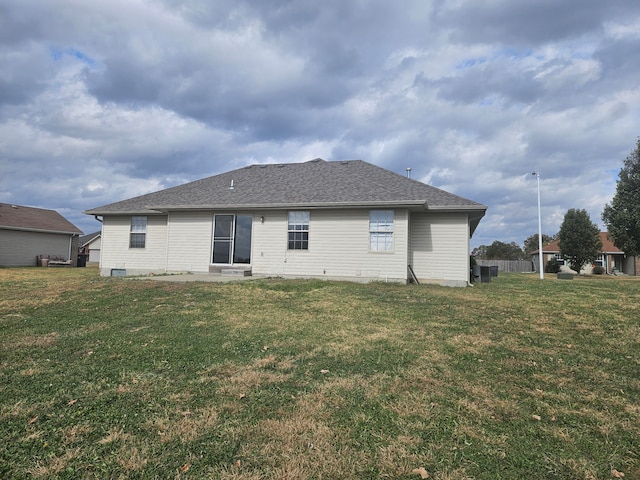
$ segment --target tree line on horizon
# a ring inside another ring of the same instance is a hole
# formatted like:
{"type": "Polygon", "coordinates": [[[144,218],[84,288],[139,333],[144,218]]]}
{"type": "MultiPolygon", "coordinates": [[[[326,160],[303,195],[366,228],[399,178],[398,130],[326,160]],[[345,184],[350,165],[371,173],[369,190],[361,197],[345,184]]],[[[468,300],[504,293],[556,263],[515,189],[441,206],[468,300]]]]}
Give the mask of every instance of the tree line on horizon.
{"type": "MultiPolygon", "coordinates": [[[[615,246],[630,256],[640,254],[640,136],[636,142],[636,146],[626,158],[620,171],[615,194],[611,202],[604,207],[601,217],[608,230],[609,237],[615,246]]],[[[600,239],[598,226],[592,222],[586,210],[572,208],[567,211],[557,234],[551,236],[542,234],[542,245],[547,245],[557,240],[561,254],[572,270],[580,272],[584,266],[595,261],[602,252],[602,243],[600,239]]],[[[498,260],[531,260],[531,254],[539,249],[538,234],[536,233],[524,240],[522,248],[517,242],[506,243],[496,240],[490,245],[481,245],[475,248],[471,254],[475,259],[498,260]]]]}

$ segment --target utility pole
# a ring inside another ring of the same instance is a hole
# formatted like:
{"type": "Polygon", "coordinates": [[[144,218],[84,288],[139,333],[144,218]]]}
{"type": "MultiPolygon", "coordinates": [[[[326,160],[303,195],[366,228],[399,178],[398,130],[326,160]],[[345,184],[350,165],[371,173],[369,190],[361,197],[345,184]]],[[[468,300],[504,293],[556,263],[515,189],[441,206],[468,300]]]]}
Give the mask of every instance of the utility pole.
{"type": "Polygon", "coordinates": [[[535,171],[530,174],[536,176],[537,180],[537,195],[538,217],[538,231],[539,239],[538,237],[539,249],[539,268],[540,280],[544,279],[543,257],[542,244],[542,238],[541,215],[540,188],[540,173],[535,171]]]}

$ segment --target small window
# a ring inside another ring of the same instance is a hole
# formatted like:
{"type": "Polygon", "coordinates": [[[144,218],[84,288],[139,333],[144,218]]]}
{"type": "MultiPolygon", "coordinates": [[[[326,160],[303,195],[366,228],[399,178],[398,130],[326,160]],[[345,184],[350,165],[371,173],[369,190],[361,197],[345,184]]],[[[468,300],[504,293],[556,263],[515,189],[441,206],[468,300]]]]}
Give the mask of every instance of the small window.
{"type": "Polygon", "coordinates": [[[596,259],[594,263],[595,266],[598,266],[603,267],[604,265],[604,254],[600,254],[596,259]]]}
{"type": "Polygon", "coordinates": [[[370,233],[370,251],[393,251],[394,210],[372,210],[370,213],[369,229],[370,233]]]}
{"type": "Polygon", "coordinates": [[[308,211],[296,211],[288,213],[288,250],[308,250],[309,228],[309,221],[310,215],[308,211]]]}
{"type": "Polygon", "coordinates": [[[130,248],[145,248],[146,238],[147,216],[131,216],[130,241],[130,248]]]}
{"type": "Polygon", "coordinates": [[[558,265],[565,265],[565,260],[561,254],[555,254],[554,257],[555,258],[558,265]]]}

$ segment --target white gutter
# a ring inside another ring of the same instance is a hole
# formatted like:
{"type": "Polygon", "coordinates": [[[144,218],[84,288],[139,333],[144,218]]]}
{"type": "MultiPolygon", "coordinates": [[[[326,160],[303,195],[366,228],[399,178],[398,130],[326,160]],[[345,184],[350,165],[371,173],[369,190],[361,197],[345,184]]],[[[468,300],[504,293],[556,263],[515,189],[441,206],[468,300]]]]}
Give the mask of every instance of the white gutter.
{"type": "Polygon", "coordinates": [[[17,231],[23,231],[43,233],[63,234],[70,235],[79,235],[83,232],[73,231],[75,232],[69,231],[61,231],[44,229],[30,228],[17,227],[7,226],[0,225],[0,229],[3,229],[17,231]]]}

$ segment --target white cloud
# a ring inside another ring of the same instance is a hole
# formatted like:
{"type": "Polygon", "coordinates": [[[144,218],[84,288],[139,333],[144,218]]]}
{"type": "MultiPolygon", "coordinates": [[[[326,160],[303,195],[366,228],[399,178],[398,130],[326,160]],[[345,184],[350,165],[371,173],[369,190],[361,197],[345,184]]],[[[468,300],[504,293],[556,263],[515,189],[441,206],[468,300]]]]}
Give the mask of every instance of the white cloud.
{"type": "Polygon", "coordinates": [[[586,208],[595,222],[614,191],[617,172],[638,136],[640,101],[637,79],[640,74],[640,6],[634,1],[570,0],[566,2],[457,1],[357,2],[303,0],[281,4],[250,0],[190,0],[87,2],[79,0],[44,2],[6,0],[0,22],[0,201],[62,210],[88,232],[96,223],[80,211],[253,163],[361,158],[402,174],[411,166],[413,177],[490,206],[471,244],[523,240],[537,231],[536,185],[531,170],[542,172],[543,230],[553,235],[568,208],[586,208]]]}
{"type": "Polygon", "coordinates": [[[627,38],[636,39],[640,38],[640,21],[637,17],[632,16],[624,22],[618,21],[608,21],[603,23],[604,32],[609,37],[613,39],[618,40],[627,38]]]}

